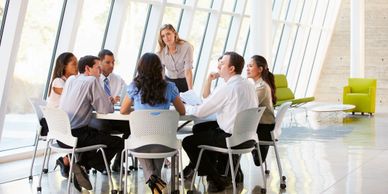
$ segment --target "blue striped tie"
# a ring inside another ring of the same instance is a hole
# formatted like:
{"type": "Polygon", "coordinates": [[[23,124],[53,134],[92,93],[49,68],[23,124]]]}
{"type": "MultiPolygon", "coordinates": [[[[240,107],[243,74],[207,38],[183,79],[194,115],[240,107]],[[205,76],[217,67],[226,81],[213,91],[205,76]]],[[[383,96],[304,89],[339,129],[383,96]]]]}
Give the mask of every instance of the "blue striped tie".
{"type": "Polygon", "coordinates": [[[105,93],[109,96],[111,96],[110,85],[109,84],[109,80],[110,79],[106,78],[104,80],[104,87],[105,93]]]}

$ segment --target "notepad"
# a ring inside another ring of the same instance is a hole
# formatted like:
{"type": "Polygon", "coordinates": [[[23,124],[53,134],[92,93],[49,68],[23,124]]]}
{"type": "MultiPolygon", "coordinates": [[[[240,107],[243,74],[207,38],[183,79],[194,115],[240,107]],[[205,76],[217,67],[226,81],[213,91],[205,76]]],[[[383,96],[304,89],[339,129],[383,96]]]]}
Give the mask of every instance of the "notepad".
{"type": "Polygon", "coordinates": [[[181,93],[180,94],[180,98],[181,98],[184,103],[185,101],[185,103],[193,106],[202,104],[202,99],[192,90],[188,90],[188,91],[181,93]]]}

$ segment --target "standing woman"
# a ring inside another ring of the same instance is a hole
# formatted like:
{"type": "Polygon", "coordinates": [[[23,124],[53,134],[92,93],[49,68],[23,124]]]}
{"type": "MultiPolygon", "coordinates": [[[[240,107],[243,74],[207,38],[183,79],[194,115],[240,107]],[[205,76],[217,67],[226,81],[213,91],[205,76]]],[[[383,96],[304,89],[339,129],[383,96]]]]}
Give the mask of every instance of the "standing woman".
{"type": "MultiPolygon", "coordinates": [[[[253,55],[247,67],[247,77],[253,79],[255,85],[256,91],[258,98],[260,107],[266,107],[266,108],[262,116],[257,129],[257,132],[259,140],[268,141],[272,141],[271,132],[274,128],[275,124],[275,120],[274,111],[273,105],[276,104],[275,87],[275,83],[273,74],[269,71],[267,62],[265,58],[258,55],[253,55]]],[[[260,149],[262,157],[262,161],[265,161],[268,152],[269,146],[267,145],[260,145],[260,149]]],[[[254,159],[255,165],[260,166],[259,158],[258,158],[256,150],[252,152],[254,159]]]]}
{"type": "Polygon", "coordinates": [[[159,50],[157,53],[160,59],[162,64],[166,69],[165,76],[167,80],[175,83],[178,88],[179,92],[184,92],[192,89],[193,83],[193,77],[192,73],[193,63],[193,46],[185,40],[180,39],[178,34],[174,28],[171,24],[164,24],[160,30],[158,38],[159,50]]]}
{"type": "MultiPolygon", "coordinates": [[[[120,110],[121,114],[129,114],[133,103],[134,107],[134,110],[151,109],[163,109],[168,110],[170,107],[171,102],[179,114],[184,116],[185,112],[185,108],[179,96],[178,90],[174,83],[167,81],[163,78],[163,67],[159,58],[156,54],[150,53],[145,53],[140,59],[137,66],[137,75],[127,89],[128,92],[122,103],[120,110]]],[[[163,159],[142,159],[138,158],[143,168],[144,176],[153,193],[161,193],[165,186],[165,182],[160,179],[163,162],[163,159]]],[[[171,151],[171,148],[160,145],[148,145],[136,149],[137,151],[146,152],[150,152],[171,151]]]]}
{"type": "MultiPolygon", "coordinates": [[[[69,77],[72,75],[77,75],[78,71],[77,64],[77,59],[73,53],[68,52],[64,52],[57,57],[53,75],[50,84],[49,96],[47,102],[48,107],[58,108],[59,106],[60,98],[67,79],[69,77]]],[[[56,167],[59,165],[61,169],[61,173],[63,177],[68,178],[69,174],[70,161],[67,155],[63,157],[59,157],[56,161],[56,167]]]]}

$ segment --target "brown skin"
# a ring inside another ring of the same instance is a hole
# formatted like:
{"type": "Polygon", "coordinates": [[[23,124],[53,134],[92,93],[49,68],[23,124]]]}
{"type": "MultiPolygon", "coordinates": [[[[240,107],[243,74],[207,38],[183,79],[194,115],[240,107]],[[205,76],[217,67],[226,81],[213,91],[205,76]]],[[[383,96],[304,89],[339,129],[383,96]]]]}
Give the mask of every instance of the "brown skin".
{"type": "MultiPolygon", "coordinates": [[[[77,75],[78,71],[77,66],[77,59],[76,57],[72,57],[70,62],[66,65],[65,70],[64,76],[67,78],[71,76],[72,75],[77,75]]],[[[53,90],[56,94],[61,95],[63,90],[63,88],[59,88],[53,87],[53,90]]]]}

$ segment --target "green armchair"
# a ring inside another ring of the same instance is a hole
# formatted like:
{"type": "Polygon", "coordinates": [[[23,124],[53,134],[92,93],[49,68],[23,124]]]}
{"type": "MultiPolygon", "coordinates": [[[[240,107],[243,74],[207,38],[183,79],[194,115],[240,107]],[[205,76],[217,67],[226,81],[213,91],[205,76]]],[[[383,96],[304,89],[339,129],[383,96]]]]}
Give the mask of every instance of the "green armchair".
{"type": "Polygon", "coordinates": [[[283,74],[275,74],[274,76],[275,80],[276,92],[277,102],[275,106],[279,106],[284,103],[286,102],[290,102],[292,103],[291,106],[296,107],[297,107],[304,104],[308,102],[314,101],[315,98],[313,97],[298,98],[296,99],[293,92],[292,92],[290,88],[288,88],[288,84],[286,76],[283,74]]]}
{"type": "Polygon", "coordinates": [[[355,112],[368,113],[371,115],[375,113],[376,95],[376,79],[353,78],[349,78],[348,81],[348,86],[345,86],[343,90],[343,103],[346,104],[351,104],[356,106],[355,109],[354,109],[350,111],[354,114],[355,112]]]}

